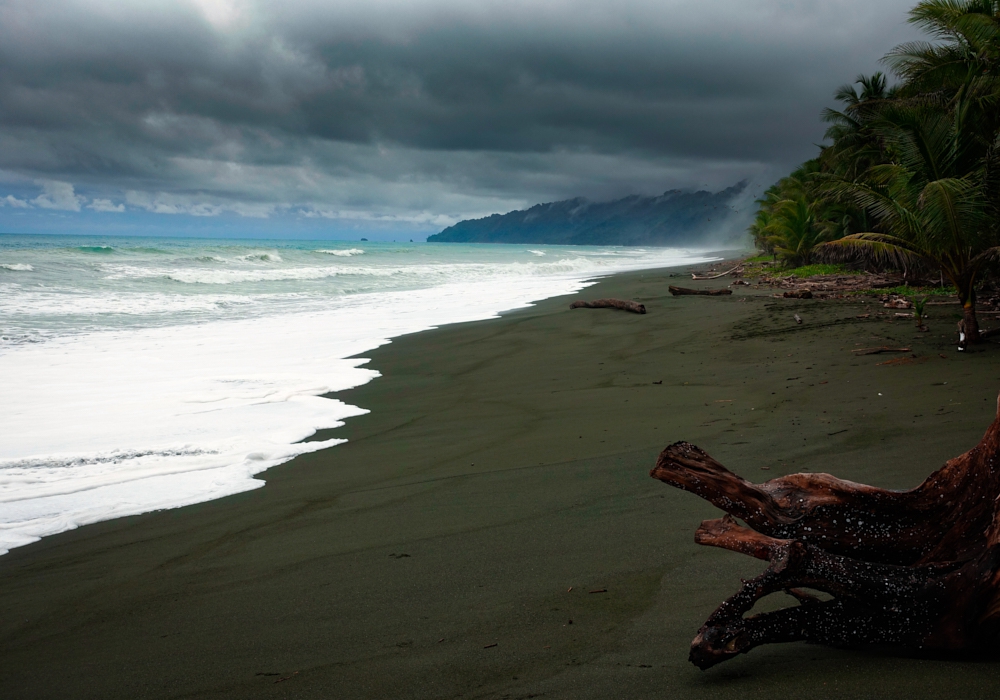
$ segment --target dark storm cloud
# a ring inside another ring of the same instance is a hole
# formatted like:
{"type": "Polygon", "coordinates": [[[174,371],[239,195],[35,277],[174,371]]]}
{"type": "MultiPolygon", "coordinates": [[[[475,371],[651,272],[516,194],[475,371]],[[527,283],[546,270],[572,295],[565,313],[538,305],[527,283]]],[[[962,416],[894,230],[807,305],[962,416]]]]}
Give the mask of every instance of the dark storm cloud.
{"type": "Polygon", "coordinates": [[[725,186],[747,175],[767,179],[811,155],[824,130],[818,115],[837,85],[878,68],[877,59],[896,43],[914,36],[904,23],[911,0],[872,3],[856,0],[820,3],[789,0],[642,3],[465,3],[449,2],[281,3],[204,0],[177,2],[0,1],[0,187],[25,206],[118,212],[125,207],[163,213],[268,215],[282,211],[329,217],[409,221],[432,228],[459,218],[567,196],[607,197],[679,186],[725,186]]]}

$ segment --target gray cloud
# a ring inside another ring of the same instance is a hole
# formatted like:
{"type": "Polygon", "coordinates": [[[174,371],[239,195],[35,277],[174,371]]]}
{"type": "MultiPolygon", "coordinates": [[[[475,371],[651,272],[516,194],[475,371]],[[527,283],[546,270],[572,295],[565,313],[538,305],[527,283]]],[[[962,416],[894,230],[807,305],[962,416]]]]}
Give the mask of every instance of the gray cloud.
{"type": "Polygon", "coordinates": [[[31,201],[36,207],[110,212],[128,208],[162,214],[269,216],[281,213],[311,217],[408,222],[427,231],[462,218],[575,195],[605,198],[677,187],[724,186],[748,175],[764,182],[811,155],[824,130],[818,116],[837,85],[878,68],[877,59],[894,44],[915,36],[904,21],[912,0],[882,2],[787,0],[680,2],[484,2],[284,2],[225,0],[129,2],[7,0],[0,4],[0,164],[7,181],[42,189],[31,201]]]}
{"type": "Polygon", "coordinates": [[[86,207],[98,212],[103,212],[124,213],[125,209],[124,203],[114,204],[111,200],[107,199],[96,198],[86,207]]]}
{"type": "Polygon", "coordinates": [[[25,201],[17,198],[12,195],[8,195],[0,199],[0,206],[9,206],[15,208],[30,208],[31,205],[25,201]]]}
{"type": "Polygon", "coordinates": [[[67,211],[80,211],[82,202],[86,201],[84,197],[75,194],[74,186],[70,183],[51,180],[43,180],[35,183],[42,188],[42,193],[30,202],[41,209],[51,209],[67,211]]]}

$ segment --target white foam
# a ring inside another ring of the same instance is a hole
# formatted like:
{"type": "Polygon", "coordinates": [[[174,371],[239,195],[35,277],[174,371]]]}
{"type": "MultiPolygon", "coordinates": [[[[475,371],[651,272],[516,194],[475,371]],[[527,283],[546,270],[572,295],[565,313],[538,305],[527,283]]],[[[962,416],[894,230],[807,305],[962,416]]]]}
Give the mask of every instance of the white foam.
{"type": "Polygon", "coordinates": [[[350,257],[364,254],[365,250],[354,248],[349,249],[342,249],[338,250],[322,249],[317,250],[314,252],[332,255],[340,257],[350,257]]]}
{"type": "MultiPolygon", "coordinates": [[[[472,263],[417,263],[376,266],[362,266],[346,261],[341,265],[319,266],[290,266],[275,268],[208,268],[204,267],[158,268],[116,264],[104,266],[109,280],[129,278],[134,279],[163,278],[187,284],[210,285],[226,285],[253,282],[304,281],[341,276],[372,277],[406,277],[422,284],[438,284],[453,280],[492,279],[499,277],[533,277],[541,275],[591,275],[611,273],[624,268],[621,263],[601,261],[595,254],[574,252],[563,257],[542,262],[472,263]]],[[[610,256],[606,253],[603,257],[630,257],[640,263],[638,267],[648,264],[648,256],[610,256]]]]}
{"type": "Polygon", "coordinates": [[[277,253],[273,251],[252,251],[252,252],[236,257],[237,260],[242,261],[278,262],[282,262],[282,257],[277,253]]]}
{"type": "MultiPolygon", "coordinates": [[[[706,261],[705,257],[668,251],[640,258],[608,259],[606,263],[576,255],[534,263],[413,265],[351,269],[349,274],[405,276],[405,284],[424,288],[337,296],[290,314],[284,306],[258,318],[82,333],[8,347],[0,351],[0,376],[4,377],[3,399],[0,403],[0,552],[81,525],[115,517],[186,505],[260,487],[256,474],[305,452],[338,444],[341,440],[301,443],[317,430],[336,427],[367,410],[321,396],[363,384],[380,375],[353,357],[398,336],[449,323],[485,319],[536,300],[581,289],[597,275],[618,270],[706,261]]],[[[119,295],[108,311],[130,304],[128,295],[119,295]]],[[[310,267],[255,271],[301,274],[310,267]]],[[[213,304],[212,296],[196,301],[213,304]]]]}
{"type": "Polygon", "coordinates": [[[33,271],[34,267],[30,264],[15,263],[11,264],[0,264],[0,269],[5,269],[11,271],[33,271]]]}
{"type": "Polygon", "coordinates": [[[544,256],[547,254],[543,251],[539,250],[533,250],[529,249],[528,252],[532,253],[533,255],[540,256],[544,256]]]}
{"type": "MultiPolygon", "coordinates": [[[[44,290],[19,290],[17,294],[0,294],[0,315],[29,314],[35,317],[82,314],[163,315],[185,312],[212,311],[256,304],[263,300],[258,296],[227,294],[182,295],[161,293],[107,292],[99,294],[89,294],[75,293],[63,287],[44,290]]],[[[272,299],[281,295],[267,295],[272,299]]]]}
{"type": "Polygon", "coordinates": [[[110,272],[106,278],[110,280],[126,278],[140,279],[145,278],[163,278],[187,284],[203,284],[222,285],[252,282],[304,280],[319,279],[335,276],[349,270],[338,267],[292,267],[268,269],[239,269],[190,267],[169,269],[124,265],[109,265],[104,267],[110,272]]]}

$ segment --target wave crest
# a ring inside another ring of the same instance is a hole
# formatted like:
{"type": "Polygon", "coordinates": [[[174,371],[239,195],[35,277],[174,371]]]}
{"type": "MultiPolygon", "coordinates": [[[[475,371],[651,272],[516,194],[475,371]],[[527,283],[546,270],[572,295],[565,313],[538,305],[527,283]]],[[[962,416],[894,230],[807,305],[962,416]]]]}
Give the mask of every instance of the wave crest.
{"type": "Polygon", "coordinates": [[[281,256],[275,252],[261,251],[255,251],[239,256],[238,255],[237,260],[246,261],[274,262],[281,262],[282,260],[281,256]]]}
{"type": "Polygon", "coordinates": [[[354,248],[349,249],[334,250],[328,249],[320,249],[313,252],[343,257],[348,257],[365,254],[365,250],[354,248]]]}

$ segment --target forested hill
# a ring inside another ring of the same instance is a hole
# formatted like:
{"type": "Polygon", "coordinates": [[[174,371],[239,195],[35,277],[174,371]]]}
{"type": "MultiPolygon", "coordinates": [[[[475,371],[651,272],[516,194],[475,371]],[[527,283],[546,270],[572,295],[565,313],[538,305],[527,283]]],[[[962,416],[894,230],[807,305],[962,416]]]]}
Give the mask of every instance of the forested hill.
{"type": "Polygon", "coordinates": [[[597,203],[580,198],[536,205],[527,210],[494,215],[480,219],[462,221],[427,239],[431,242],[521,243],[587,245],[663,246],[696,243],[717,232],[728,218],[738,214],[731,201],[747,187],[744,181],[719,192],[670,190],[659,196],[649,197],[634,195],[615,201],[597,203]]]}

